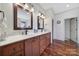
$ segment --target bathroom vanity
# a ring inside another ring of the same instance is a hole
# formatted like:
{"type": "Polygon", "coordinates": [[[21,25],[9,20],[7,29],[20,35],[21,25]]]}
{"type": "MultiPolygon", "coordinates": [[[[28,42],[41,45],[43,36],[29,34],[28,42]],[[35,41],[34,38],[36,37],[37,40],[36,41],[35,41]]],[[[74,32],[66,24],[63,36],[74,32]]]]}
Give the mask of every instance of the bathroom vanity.
{"type": "Polygon", "coordinates": [[[51,33],[49,32],[41,32],[43,33],[39,33],[27,35],[19,35],[6,38],[6,40],[1,42],[0,43],[0,56],[40,56],[42,53],[50,43],[51,41],[50,42],[51,38],[51,33]]]}

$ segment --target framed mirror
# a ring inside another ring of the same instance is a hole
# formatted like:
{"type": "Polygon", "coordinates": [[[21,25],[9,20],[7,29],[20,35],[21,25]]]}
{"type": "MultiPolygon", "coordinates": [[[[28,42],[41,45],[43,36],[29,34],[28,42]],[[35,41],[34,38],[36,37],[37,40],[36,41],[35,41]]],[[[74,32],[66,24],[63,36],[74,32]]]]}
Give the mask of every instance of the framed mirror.
{"type": "Polygon", "coordinates": [[[38,29],[44,29],[44,18],[43,18],[39,16],[36,18],[38,18],[37,21],[38,25],[38,29]]]}
{"type": "Polygon", "coordinates": [[[15,4],[13,4],[14,12],[14,30],[21,30],[32,29],[33,25],[33,16],[32,12],[31,12],[28,10],[24,8],[24,5],[26,4],[21,3],[21,5],[15,4]]]}

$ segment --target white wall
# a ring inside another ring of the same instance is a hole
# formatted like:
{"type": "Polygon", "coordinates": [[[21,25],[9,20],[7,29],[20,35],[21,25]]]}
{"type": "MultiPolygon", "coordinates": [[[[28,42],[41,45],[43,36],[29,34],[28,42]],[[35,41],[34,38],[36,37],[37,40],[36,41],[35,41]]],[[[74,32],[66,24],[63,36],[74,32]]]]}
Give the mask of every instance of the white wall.
{"type": "Polygon", "coordinates": [[[65,22],[65,40],[71,39],[70,38],[70,19],[66,19],[65,22]]]}
{"type": "Polygon", "coordinates": [[[45,10],[48,12],[46,12],[48,16],[47,19],[49,19],[44,21],[49,24],[47,25],[45,25],[48,31],[49,30],[51,33],[51,42],[52,44],[53,34],[53,29],[51,29],[55,27],[53,27],[54,23],[52,26],[52,20],[54,20],[55,14],[54,16],[54,11],[51,9],[45,10]]]}
{"type": "MultiPolygon", "coordinates": [[[[74,8],[76,9],[72,9],[59,14],[57,14],[55,15],[54,24],[54,39],[56,39],[63,40],[64,42],[65,38],[65,25],[64,20],[68,18],[78,17],[78,26],[79,24],[79,8],[74,8]],[[57,24],[57,20],[60,20],[61,22],[61,24],[57,24]]],[[[79,38],[79,29],[78,30],[78,40],[79,38]]],[[[79,28],[79,26],[77,27],[79,28]]]]}
{"type": "Polygon", "coordinates": [[[2,5],[1,3],[1,10],[4,11],[5,17],[6,20],[4,21],[7,27],[6,29],[5,27],[5,29],[7,33],[7,35],[14,35],[21,34],[21,31],[17,30],[13,30],[13,18],[14,20],[13,15],[13,8],[12,4],[3,3],[2,5]]]}

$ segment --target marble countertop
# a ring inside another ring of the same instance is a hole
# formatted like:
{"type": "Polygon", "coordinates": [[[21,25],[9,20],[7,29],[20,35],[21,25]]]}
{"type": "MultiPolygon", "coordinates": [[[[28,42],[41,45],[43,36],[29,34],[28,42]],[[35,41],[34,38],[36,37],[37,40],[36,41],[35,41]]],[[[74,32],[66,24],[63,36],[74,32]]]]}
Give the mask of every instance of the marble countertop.
{"type": "Polygon", "coordinates": [[[9,44],[23,40],[37,36],[48,33],[50,32],[40,32],[38,33],[34,33],[26,35],[20,35],[10,36],[6,38],[5,39],[5,40],[0,42],[0,46],[8,45],[9,44]]]}

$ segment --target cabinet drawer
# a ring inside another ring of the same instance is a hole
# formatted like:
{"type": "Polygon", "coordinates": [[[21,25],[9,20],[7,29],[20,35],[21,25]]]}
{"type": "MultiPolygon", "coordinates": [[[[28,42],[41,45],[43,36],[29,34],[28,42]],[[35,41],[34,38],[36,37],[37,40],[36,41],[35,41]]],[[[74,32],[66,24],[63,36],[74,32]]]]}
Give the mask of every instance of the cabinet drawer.
{"type": "Polygon", "coordinates": [[[39,56],[40,54],[39,49],[40,51],[39,41],[39,37],[38,36],[32,39],[32,50],[33,56],[39,56]]]}
{"type": "Polygon", "coordinates": [[[32,43],[31,45],[32,39],[29,39],[25,41],[25,56],[32,56],[32,43]]]}
{"type": "Polygon", "coordinates": [[[45,50],[46,46],[46,39],[44,35],[42,36],[40,36],[40,54],[45,50]]]}
{"type": "Polygon", "coordinates": [[[17,43],[16,43],[6,46],[3,47],[3,55],[12,55],[19,51],[21,51],[24,47],[23,46],[23,42],[19,42],[17,43]]]}

